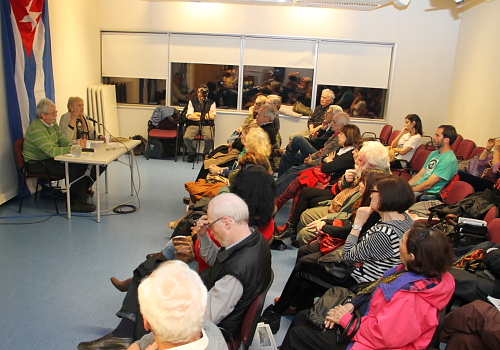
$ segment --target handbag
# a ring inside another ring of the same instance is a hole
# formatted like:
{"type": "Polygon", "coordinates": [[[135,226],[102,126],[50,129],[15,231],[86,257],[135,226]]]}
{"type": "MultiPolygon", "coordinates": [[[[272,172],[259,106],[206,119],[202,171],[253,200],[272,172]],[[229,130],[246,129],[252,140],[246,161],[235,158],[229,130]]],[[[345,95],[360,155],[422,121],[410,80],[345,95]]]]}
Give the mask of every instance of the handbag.
{"type": "MultiPolygon", "coordinates": [[[[348,303],[355,295],[352,291],[342,287],[336,286],[329,289],[311,308],[306,318],[312,326],[320,330],[325,331],[324,322],[329,310],[336,306],[348,303]]],[[[361,321],[361,316],[358,310],[354,310],[352,316],[344,330],[337,324],[334,328],[337,334],[337,343],[349,342],[359,329],[361,321]]]]}
{"type": "Polygon", "coordinates": [[[337,282],[343,282],[349,278],[355,267],[354,264],[341,259],[343,249],[343,245],[335,250],[329,253],[318,259],[318,263],[322,266],[325,272],[333,276],[337,282]]]}
{"type": "MultiPolygon", "coordinates": [[[[309,243],[310,244],[316,241],[320,242],[320,250],[323,255],[327,254],[335,250],[341,246],[345,245],[345,240],[339,238],[333,237],[326,233],[322,232],[312,239],[309,243]]],[[[343,221],[338,219],[334,219],[332,225],[334,226],[343,227],[343,221]]]]}
{"type": "Polygon", "coordinates": [[[176,259],[188,263],[195,259],[194,252],[194,246],[193,241],[191,236],[178,236],[171,238],[175,249],[174,254],[176,259]]]}

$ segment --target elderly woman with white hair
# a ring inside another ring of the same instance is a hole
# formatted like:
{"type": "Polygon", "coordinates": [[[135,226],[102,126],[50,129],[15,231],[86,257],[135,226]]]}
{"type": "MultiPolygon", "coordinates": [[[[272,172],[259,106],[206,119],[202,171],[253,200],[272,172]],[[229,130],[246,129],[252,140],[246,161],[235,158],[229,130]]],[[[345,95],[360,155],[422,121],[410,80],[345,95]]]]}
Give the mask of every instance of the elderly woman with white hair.
{"type": "Polygon", "coordinates": [[[93,139],[104,140],[104,136],[98,134],[94,127],[93,123],[84,117],[84,102],[82,98],[78,97],[69,97],[67,105],[68,111],[61,116],[59,123],[60,128],[68,140],[85,139],[93,139]]]}

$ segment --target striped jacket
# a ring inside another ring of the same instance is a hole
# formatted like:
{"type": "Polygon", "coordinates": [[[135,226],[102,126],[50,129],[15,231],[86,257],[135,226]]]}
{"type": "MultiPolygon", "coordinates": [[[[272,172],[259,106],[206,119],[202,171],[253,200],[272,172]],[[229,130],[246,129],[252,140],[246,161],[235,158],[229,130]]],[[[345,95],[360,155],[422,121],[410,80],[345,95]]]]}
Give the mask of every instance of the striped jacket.
{"type": "Polygon", "coordinates": [[[353,235],[348,236],[345,243],[342,258],[347,261],[355,263],[359,263],[351,275],[357,282],[369,282],[377,280],[383,275],[385,271],[400,264],[399,244],[403,234],[411,228],[413,224],[413,220],[405,213],[405,220],[393,220],[386,222],[380,222],[376,224],[370,229],[360,238],[353,235]]]}

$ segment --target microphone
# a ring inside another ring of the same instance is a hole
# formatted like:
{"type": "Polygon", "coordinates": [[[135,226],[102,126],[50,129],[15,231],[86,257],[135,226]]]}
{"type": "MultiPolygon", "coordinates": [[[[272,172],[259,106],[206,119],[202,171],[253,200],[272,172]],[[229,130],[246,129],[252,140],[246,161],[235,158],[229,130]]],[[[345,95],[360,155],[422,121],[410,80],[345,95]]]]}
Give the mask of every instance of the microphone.
{"type": "Polygon", "coordinates": [[[93,122],[94,123],[96,123],[100,125],[104,125],[103,124],[92,118],[88,116],[87,115],[86,119],[93,122]]]}

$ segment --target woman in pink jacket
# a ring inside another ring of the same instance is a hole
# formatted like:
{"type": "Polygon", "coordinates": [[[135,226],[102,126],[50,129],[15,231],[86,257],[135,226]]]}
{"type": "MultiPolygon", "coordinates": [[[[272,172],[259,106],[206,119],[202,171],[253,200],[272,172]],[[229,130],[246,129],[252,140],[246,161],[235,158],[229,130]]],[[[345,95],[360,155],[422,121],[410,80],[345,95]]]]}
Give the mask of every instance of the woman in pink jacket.
{"type": "Polygon", "coordinates": [[[308,309],[297,314],[281,346],[281,350],[296,349],[304,350],[311,349],[322,350],[351,349],[355,350],[394,349],[424,349],[429,345],[438,324],[438,312],[446,306],[453,294],[455,282],[448,270],[453,262],[453,253],[443,232],[435,230],[424,224],[416,223],[412,229],[405,233],[400,243],[400,256],[402,264],[386,272],[382,278],[364,289],[373,290],[372,294],[359,294],[349,303],[332,308],[325,319],[325,332],[313,327],[306,319],[308,309]],[[335,326],[345,327],[351,318],[351,313],[356,308],[363,315],[359,329],[349,344],[337,344],[335,326]]]}

